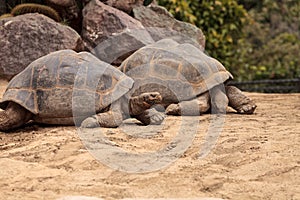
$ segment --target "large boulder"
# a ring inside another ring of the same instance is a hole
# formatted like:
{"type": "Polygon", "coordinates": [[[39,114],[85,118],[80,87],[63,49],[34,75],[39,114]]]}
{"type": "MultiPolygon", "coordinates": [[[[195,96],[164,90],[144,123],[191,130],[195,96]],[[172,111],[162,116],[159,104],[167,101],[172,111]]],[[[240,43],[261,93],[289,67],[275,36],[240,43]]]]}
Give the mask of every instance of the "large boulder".
{"type": "Polygon", "coordinates": [[[139,20],[148,31],[151,35],[154,40],[157,41],[166,38],[171,38],[180,43],[190,43],[204,51],[205,45],[205,37],[202,31],[198,28],[192,24],[176,20],[165,8],[157,5],[153,5],[147,6],[149,7],[141,6],[133,8],[133,15],[135,19],[139,20]]]}
{"type": "Polygon", "coordinates": [[[7,18],[0,20],[0,36],[1,34],[0,43],[1,48],[0,55],[0,76],[3,78],[9,79],[23,70],[25,67],[38,58],[54,51],[65,49],[71,49],[76,51],[80,51],[84,50],[84,46],[80,36],[78,33],[69,27],[58,23],[51,19],[41,14],[33,13],[35,14],[28,14],[7,18]]]}
{"type": "Polygon", "coordinates": [[[88,4],[87,4],[83,10],[83,20],[82,37],[84,41],[86,48],[97,56],[101,60],[116,65],[120,65],[122,61],[128,57],[132,53],[138,49],[146,45],[154,42],[152,38],[140,22],[133,18],[127,14],[119,10],[107,5],[103,3],[98,0],[93,0],[88,4]]]}

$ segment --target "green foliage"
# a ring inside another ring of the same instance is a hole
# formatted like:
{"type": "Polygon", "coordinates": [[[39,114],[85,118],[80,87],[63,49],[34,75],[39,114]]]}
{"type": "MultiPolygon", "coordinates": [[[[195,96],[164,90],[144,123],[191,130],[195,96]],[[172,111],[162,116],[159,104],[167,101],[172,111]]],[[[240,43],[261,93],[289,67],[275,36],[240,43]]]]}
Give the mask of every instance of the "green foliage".
{"type": "MultiPolygon", "coordinates": [[[[259,4],[250,9],[249,12],[253,20],[252,24],[244,28],[245,38],[240,43],[238,50],[240,53],[239,57],[232,61],[234,64],[237,60],[240,67],[237,71],[239,78],[245,80],[269,78],[273,79],[284,78],[293,78],[300,77],[300,14],[300,1],[290,0],[273,1],[269,0],[264,0],[259,4]]],[[[239,3],[248,3],[244,0],[239,3]]]]}
{"type": "Polygon", "coordinates": [[[218,59],[228,68],[231,66],[230,59],[235,53],[237,42],[243,35],[241,30],[248,23],[248,16],[246,10],[234,0],[201,0],[197,1],[193,0],[158,0],[159,4],[166,7],[177,19],[192,23],[201,28],[206,37],[206,50],[209,55],[218,59]]]}
{"type": "Polygon", "coordinates": [[[270,79],[291,78],[299,77],[300,73],[300,61],[299,57],[300,53],[300,41],[295,34],[286,33],[282,33],[271,39],[266,42],[267,43],[260,44],[258,48],[248,41],[252,40],[242,39],[239,42],[239,47],[235,56],[232,57],[230,62],[234,63],[231,71],[238,81],[247,80],[270,79]]]}
{"type": "Polygon", "coordinates": [[[294,78],[300,76],[300,1],[298,0],[279,0],[281,1],[267,0],[256,1],[250,0],[201,0],[197,1],[189,0],[158,0],[159,4],[166,7],[177,19],[192,23],[198,26],[205,34],[207,39],[206,50],[211,56],[220,60],[235,77],[238,81],[270,78],[294,78]]]}

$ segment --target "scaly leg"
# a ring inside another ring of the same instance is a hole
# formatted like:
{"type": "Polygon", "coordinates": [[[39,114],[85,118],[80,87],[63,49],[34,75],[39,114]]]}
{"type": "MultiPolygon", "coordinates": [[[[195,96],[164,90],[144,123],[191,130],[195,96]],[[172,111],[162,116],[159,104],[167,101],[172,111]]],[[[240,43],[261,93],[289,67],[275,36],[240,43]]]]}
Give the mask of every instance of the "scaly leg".
{"type": "Polygon", "coordinates": [[[214,87],[209,91],[211,99],[211,113],[214,114],[224,114],[226,113],[226,109],[229,101],[227,96],[225,90],[224,86],[222,84],[214,87]]]}
{"type": "Polygon", "coordinates": [[[209,100],[210,100],[208,91],[195,99],[188,101],[183,101],[177,104],[170,104],[166,109],[166,114],[169,115],[174,115],[193,116],[198,116],[203,113],[207,112],[209,110],[210,106],[209,100]]]}
{"type": "Polygon", "coordinates": [[[238,113],[243,114],[252,114],[256,108],[257,107],[255,103],[248,97],[242,93],[242,91],[237,88],[233,86],[226,86],[226,91],[229,101],[229,106],[230,106],[235,109],[238,113]]]}
{"type": "Polygon", "coordinates": [[[161,102],[161,98],[160,94],[156,92],[150,93],[144,93],[138,96],[130,98],[129,103],[129,109],[128,106],[128,102],[125,97],[122,98],[112,104],[110,110],[104,113],[99,113],[91,117],[89,117],[82,122],[81,127],[86,128],[100,127],[113,128],[118,127],[122,122],[125,119],[130,115],[136,118],[142,122],[146,124],[157,124],[162,122],[164,118],[162,114],[156,111],[156,112],[150,109],[152,105],[156,104],[161,102]]]}
{"type": "Polygon", "coordinates": [[[143,123],[143,124],[147,125],[151,124],[152,125],[158,125],[162,123],[165,118],[165,115],[162,113],[158,111],[154,108],[150,108],[152,109],[148,109],[146,110],[141,114],[134,117],[143,123]]]}
{"type": "Polygon", "coordinates": [[[8,131],[17,128],[21,126],[27,122],[32,118],[33,114],[18,104],[10,101],[7,107],[4,111],[0,111],[0,131],[8,131]]]}
{"type": "Polygon", "coordinates": [[[122,122],[125,118],[126,114],[122,109],[122,103],[126,102],[125,101],[124,98],[122,98],[112,104],[109,110],[109,111],[103,113],[99,113],[90,117],[86,118],[81,124],[81,127],[84,128],[105,127],[103,128],[115,128],[121,125],[122,122]]]}

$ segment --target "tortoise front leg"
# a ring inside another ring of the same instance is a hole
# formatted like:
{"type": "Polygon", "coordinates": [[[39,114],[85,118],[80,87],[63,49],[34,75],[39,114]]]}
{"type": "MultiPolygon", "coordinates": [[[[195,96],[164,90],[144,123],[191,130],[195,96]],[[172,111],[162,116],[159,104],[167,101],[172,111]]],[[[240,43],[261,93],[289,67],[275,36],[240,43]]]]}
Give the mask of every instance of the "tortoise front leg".
{"type": "Polygon", "coordinates": [[[9,103],[5,111],[1,111],[0,114],[0,131],[8,131],[17,128],[21,126],[27,122],[32,118],[32,113],[27,110],[18,104],[17,104],[13,102],[9,102],[9,103]]]}
{"type": "Polygon", "coordinates": [[[87,118],[81,123],[81,127],[84,128],[93,128],[98,127],[111,128],[115,128],[121,125],[123,118],[121,113],[111,111],[107,111],[109,112],[101,113],[97,114],[87,118]]]}
{"type": "Polygon", "coordinates": [[[86,128],[100,127],[113,128],[118,127],[129,115],[134,117],[141,121],[142,123],[147,124],[159,124],[164,120],[164,115],[160,113],[154,109],[150,109],[152,105],[156,104],[161,102],[162,98],[160,94],[156,92],[149,93],[144,93],[138,96],[130,98],[129,103],[129,109],[127,106],[128,104],[125,97],[121,98],[116,102],[111,105],[111,109],[107,112],[103,113],[100,113],[86,119],[82,122],[81,127],[86,128]]]}
{"type": "Polygon", "coordinates": [[[226,109],[228,105],[229,101],[227,96],[225,90],[224,86],[222,84],[216,86],[211,89],[210,89],[209,93],[211,98],[211,110],[212,114],[226,114],[226,109]]]}
{"type": "Polygon", "coordinates": [[[207,92],[203,94],[194,99],[187,101],[183,101],[177,104],[171,104],[167,107],[165,112],[166,112],[167,115],[171,115],[190,116],[199,116],[199,115],[208,111],[210,107],[210,103],[209,102],[210,98],[209,96],[209,92],[207,92]]]}
{"type": "Polygon", "coordinates": [[[110,109],[108,112],[100,113],[97,114],[87,118],[81,123],[81,127],[84,128],[104,127],[105,128],[115,128],[121,125],[123,120],[126,118],[126,114],[122,109],[123,105],[125,101],[123,97],[116,102],[112,104],[110,109]]]}
{"type": "Polygon", "coordinates": [[[137,96],[131,98],[129,102],[129,111],[130,115],[134,117],[146,125],[153,124],[161,124],[165,117],[166,116],[162,113],[158,112],[155,108],[151,108],[153,105],[161,103],[162,99],[161,95],[157,92],[151,92],[147,93],[142,93],[141,95],[137,96]]]}
{"type": "Polygon", "coordinates": [[[154,108],[152,108],[144,111],[144,112],[139,115],[133,116],[137,119],[144,124],[147,125],[151,124],[152,125],[158,125],[162,123],[165,118],[165,115],[162,113],[158,111],[154,108]]]}

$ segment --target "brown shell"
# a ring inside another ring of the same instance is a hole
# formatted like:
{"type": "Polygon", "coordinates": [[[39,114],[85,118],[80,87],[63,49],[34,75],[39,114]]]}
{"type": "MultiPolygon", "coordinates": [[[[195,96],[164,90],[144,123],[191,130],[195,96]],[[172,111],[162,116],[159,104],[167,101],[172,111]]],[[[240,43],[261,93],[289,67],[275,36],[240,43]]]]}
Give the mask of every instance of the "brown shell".
{"type": "Polygon", "coordinates": [[[77,115],[88,115],[100,111],[105,108],[125,94],[132,88],[134,81],[130,78],[112,66],[106,63],[101,61],[88,52],[77,53],[72,50],[62,50],[47,55],[38,59],[30,64],[26,69],[12,79],[9,84],[0,104],[1,109],[5,109],[7,102],[12,101],[19,104],[40,118],[67,118],[72,117],[74,111],[78,112],[77,115]]]}
{"type": "Polygon", "coordinates": [[[233,77],[220,62],[213,58],[208,56],[199,49],[190,44],[179,44],[171,39],[164,39],[152,44],[141,48],[125,60],[120,67],[120,70],[135,80],[134,89],[130,90],[136,94],[144,92],[156,91],[161,93],[165,102],[175,102],[184,100],[188,100],[207,91],[215,86],[223,83],[233,77]]]}

